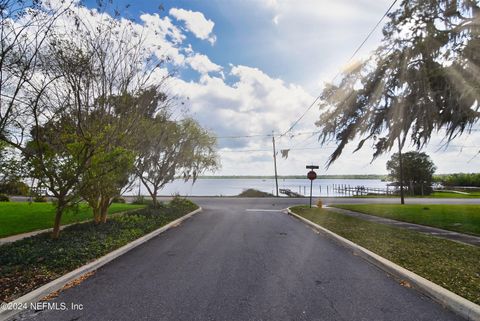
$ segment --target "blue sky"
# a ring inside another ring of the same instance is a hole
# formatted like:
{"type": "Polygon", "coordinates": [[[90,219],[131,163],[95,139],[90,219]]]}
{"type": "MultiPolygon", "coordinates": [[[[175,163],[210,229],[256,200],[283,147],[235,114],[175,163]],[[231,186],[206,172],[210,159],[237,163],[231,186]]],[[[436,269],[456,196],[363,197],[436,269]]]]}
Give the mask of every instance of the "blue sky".
{"type": "MultiPolygon", "coordinates": [[[[356,48],[391,4],[391,0],[265,0],[155,1],[122,1],[114,1],[123,16],[133,18],[150,30],[161,29],[163,38],[153,37],[152,42],[161,44],[165,52],[173,58],[173,65],[179,71],[171,85],[172,93],[187,99],[188,114],[219,136],[266,134],[283,132],[297,119],[320,92],[323,85],[342,69],[356,48]],[[164,10],[158,10],[161,3],[164,10]]],[[[272,172],[271,137],[255,137],[246,139],[219,139],[222,168],[217,174],[232,175],[263,174],[272,172]]],[[[313,108],[293,130],[299,135],[277,139],[278,149],[291,149],[288,159],[279,159],[280,174],[303,174],[305,162],[324,165],[333,146],[320,146],[315,137],[305,134],[316,130],[314,123],[319,117],[319,108],[313,108]]],[[[438,171],[444,173],[458,171],[457,163],[460,158],[466,163],[464,171],[476,171],[477,160],[469,161],[478,150],[466,146],[474,146],[477,137],[471,135],[449,149],[439,149],[441,137],[434,137],[427,150],[437,165],[438,171]]],[[[372,150],[368,146],[358,153],[351,154],[354,145],[328,170],[327,174],[384,173],[387,154],[370,164],[372,150]]],[[[365,58],[381,41],[381,31],[380,27],[353,60],[365,58]]],[[[95,2],[90,0],[85,3],[89,6],[95,2]]]]}

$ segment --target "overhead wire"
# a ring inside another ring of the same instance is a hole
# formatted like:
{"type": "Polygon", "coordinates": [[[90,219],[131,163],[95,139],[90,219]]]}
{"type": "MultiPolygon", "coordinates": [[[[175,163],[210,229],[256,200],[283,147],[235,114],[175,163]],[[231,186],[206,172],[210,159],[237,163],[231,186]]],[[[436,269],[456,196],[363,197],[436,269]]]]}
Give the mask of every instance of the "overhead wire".
{"type": "MultiPolygon", "coordinates": [[[[391,4],[387,10],[373,28],[367,35],[356,49],[348,60],[346,64],[350,63],[376,30],[381,23],[389,13],[394,6],[398,0],[394,0],[391,4]]],[[[300,122],[316,103],[322,97],[320,93],[315,99],[301,115],[281,136],[285,136],[289,132],[300,122]]],[[[343,71],[338,71],[336,75],[333,78],[331,82],[333,83],[336,79],[343,71]]]]}
{"type": "MultiPolygon", "coordinates": [[[[239,152],[271,152],[271,148],[267,149],[253,149],[235,150],[222,150],[219,152],[234,152],[232,153],[239,152]]],[[[334,147],[308,147],[304,148],[293,148],[289,150],[311,150],[329,148],[336,148],[334,147]]],[[[280,147],[279,150],[281,149],[280,147]]]]}
{"type": "MultiPolygon", "coordinates": [[[[218,136],[215,138],[220,139],[239,139],[243,138],[262,137],[273,137],[280,138],[281,136],[279,133],[278,135],[272,134],[251,134],[249,135],[242,135],[222,136],[218,136]]],[[[313,131],[315,132],[301,132],[291,133],[292,137],[297,136],[305,135],[309,135],[318,133],[318,131],[313,131]]]]}

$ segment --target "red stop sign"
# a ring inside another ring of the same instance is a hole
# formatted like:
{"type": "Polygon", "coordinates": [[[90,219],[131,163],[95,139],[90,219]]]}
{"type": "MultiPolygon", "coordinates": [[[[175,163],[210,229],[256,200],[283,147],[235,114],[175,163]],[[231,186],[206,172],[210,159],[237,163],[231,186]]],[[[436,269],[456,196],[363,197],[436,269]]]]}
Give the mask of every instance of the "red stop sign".
{"type": "Polygon", "coordinates": [[[307,177],[310,180],[315,180],[317,177],[317,175],[315,171],[312,170],[308,172],[307,177]]]}

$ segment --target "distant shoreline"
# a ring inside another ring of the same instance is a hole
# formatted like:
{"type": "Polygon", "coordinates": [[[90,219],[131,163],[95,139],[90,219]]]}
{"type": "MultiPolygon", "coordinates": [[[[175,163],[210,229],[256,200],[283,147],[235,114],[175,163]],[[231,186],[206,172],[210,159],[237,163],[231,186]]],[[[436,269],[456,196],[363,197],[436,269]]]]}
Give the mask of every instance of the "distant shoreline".
{"type": "MultiPolygon", "coordinates": [[[[378,180],[387,179],[387,175],[366,174],[364,175],[318,175],[316,179],[376,179],[378,180]]],[[[247,176],[199,176],[198,179],[274,179],[274,176],[253,176],[255,175],[250,176],[246,175],[247,176]]],[[[296,175],[278,176],[278,179],[307,179],[306,175],[296,175]]]]}

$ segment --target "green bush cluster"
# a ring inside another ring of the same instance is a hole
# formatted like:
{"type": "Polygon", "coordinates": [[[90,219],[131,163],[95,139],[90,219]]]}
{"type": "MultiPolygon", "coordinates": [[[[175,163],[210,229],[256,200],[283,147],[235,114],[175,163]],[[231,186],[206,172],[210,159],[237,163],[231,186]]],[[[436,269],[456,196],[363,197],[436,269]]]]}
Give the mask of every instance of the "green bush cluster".
{"type": "Polygon", "coordinates": [[[187,199],[181,197],[175,196],[169,203],[160,202],[155,205],[151,203],[146,207],[140,210],[136,211],[132,213],[127,213],[127,215],[141,215],[149,217],[161,215],[169,217],[177,217],[181,213],[189,212],[199,207],[196,204],[187,199]]]}
{"type": "Polygon", "coordinates": [[[140,196],[140,195],[136,197],[132,202],[132,204],[138,205],[142,205],[146,204],[146,200],[145,200],[144,196],[140,196]]]}
{"type": "Polygon", "coordinates": [[[125,204],[126,202],[126,201],[123,197],[119,196],[116,197],[115,196],[112,200],[112,203],[118,203],[125,204]]]}
{"type": "Polygon", "coordinates": [[[9,202],[10,200],[10,199],[7,195],[3,194],[0,194],[0,202],[9,202]]]}
{"type": "Polygon", "coordinates": [[[48,198],[45,196],[37,195],[33,198],[33,202],[42,203],[48,202],[48,198]]]}
{"type": "Polygon", "coordinates": [[[456,174],[439,175],[435,177],[435,181],[439,182],[446,186],[479,187],[480,189],[480,173],[454,173],[456,174]]]}
{"type": "Polygon", "coordinates": [[[25,196],[29,195],[30,190],[27,184],[19,180],[10,180],[8,181],[0,184],[0,194],[15,195],[21,196],[25,196]]]}

